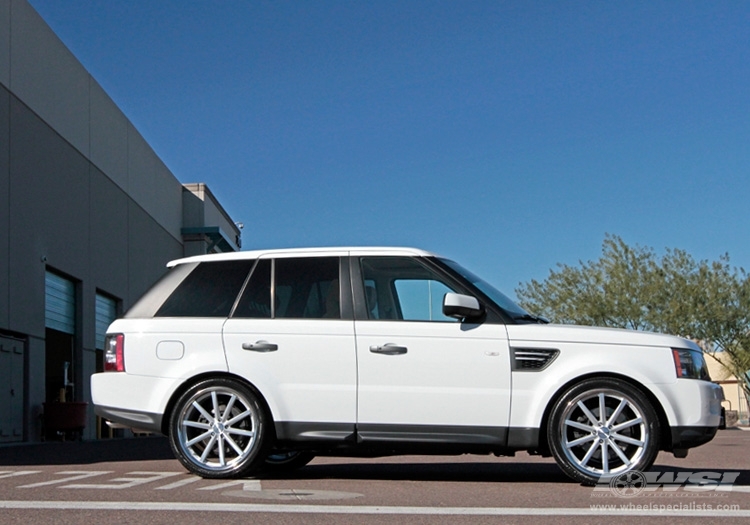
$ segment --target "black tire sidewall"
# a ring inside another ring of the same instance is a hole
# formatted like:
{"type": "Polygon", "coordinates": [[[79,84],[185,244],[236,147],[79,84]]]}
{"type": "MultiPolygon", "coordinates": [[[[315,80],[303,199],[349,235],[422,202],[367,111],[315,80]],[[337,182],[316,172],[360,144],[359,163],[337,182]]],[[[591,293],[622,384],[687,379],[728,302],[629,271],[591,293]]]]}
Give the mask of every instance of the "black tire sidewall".
{"type": "Polygon", "coordinates": [[[303,467],[309,463],[315,457],[314,453],[302,450],[300,450],[296,456],[283,461],[278,461],[268,460],[269,456],[273,455],[275,451],[270,451],[267,455],[261,468],[264,473],[269,473],[269,474],[293,471],[303,467]]]}

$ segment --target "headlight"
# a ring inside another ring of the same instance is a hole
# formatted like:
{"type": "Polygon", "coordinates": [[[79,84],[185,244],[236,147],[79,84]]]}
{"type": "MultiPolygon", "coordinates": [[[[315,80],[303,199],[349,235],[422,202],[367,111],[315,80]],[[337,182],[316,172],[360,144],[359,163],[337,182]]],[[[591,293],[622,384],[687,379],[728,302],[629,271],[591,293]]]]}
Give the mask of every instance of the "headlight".
{"type": "Polygon", "coordinates": [[[687,378],[704,380],[709,381],[711,380],[705,360],[701,351],[690,349],[685,349],[676,348],[672,349],[677,378],[687,378]]]}

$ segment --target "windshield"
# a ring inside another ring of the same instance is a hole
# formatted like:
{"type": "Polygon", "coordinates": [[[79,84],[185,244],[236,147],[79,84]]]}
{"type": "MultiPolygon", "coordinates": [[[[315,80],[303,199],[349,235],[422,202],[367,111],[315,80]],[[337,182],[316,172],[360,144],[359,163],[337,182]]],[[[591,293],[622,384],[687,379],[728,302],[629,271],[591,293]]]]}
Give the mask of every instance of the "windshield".
{"type": "Polygon", "coordinates": [[[451,269],[470,282],[494,302],[498,306],[515,319],[524,318],[533,318],[533,316],[527,312],[508,297],[493,286],[452,260],[439,258],[438,260],[451,269]]]}

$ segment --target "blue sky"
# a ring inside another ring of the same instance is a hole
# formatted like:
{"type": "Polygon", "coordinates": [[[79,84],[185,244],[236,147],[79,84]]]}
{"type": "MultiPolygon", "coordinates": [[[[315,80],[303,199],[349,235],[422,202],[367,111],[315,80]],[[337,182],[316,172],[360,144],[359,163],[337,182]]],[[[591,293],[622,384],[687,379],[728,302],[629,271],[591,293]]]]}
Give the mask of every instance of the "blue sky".
{"type": "Polygon", "coordinates": [[[714,260],[728,252],[734,265],[750,268],[749,216],[750,181],[750,2],[692,1],[637,2],[377,0],[312,1],[82,0],[29,0],[35,8],[120,107],[181,182],[206,182],[235,220],[244,222],[243,248],[331,245],[408,245],[428,249],[458,260],[512,296],[519,283],[544,278],[555,265],[599,258],[605,233],[620,235],[630,245],[685,249],[698,259],[714,260]]]}

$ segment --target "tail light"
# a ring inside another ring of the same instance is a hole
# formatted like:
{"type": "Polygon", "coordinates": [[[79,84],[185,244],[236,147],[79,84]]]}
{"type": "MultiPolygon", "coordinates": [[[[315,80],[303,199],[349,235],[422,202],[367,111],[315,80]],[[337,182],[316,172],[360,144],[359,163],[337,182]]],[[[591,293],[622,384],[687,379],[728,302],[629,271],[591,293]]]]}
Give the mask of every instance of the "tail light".
{"type": "Polygon", "coordinates": [[[106,336],[105,342],[104,361],[104,371],[107,372],[111,371],[120,372],[125,372],[124,361],[124,334],[112,334],[106,336]]]}

